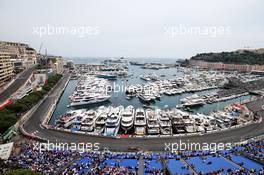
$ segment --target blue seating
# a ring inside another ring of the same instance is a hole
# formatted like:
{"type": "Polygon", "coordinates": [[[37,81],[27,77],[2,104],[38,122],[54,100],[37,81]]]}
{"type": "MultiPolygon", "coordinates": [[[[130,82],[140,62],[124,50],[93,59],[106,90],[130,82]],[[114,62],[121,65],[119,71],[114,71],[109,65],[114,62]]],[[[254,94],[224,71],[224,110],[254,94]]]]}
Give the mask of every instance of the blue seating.
{"type": "Polygon", "coordinates": [[[258,163],[246,158],[242,156],[235,155],[231,155],[231,160],[236,163],[239,164],[243,163],[242,167],[247,168],[245,169],[251,170],[253,169],[258,171],[262,169],[262,165],[258,163]]]}
{"type": "MultiPolygon", "coordinates": [[[[88,173],[90,168],[89,169],[89,165],[92,161],[92,159],[87,157],[84,158],[83,158],[80,160],[75,162],[79,167],[83,166],[86,167],[82,169],[77,173],[80,174],[87,174],[88,173]]],[[[75,166],[74,165],[69,168],[72,169],[75,167],[75,166]]]]}
{"type": "Polygon", "coordinates": [[[169,171],[171,175],[182,174],[190,174],[190,171],[186,168],[184,168],[184,164],[179,160],[171,159],[169,159],[167,163],[167,166],[169,171]]]}
{"type": "Polygon", "coordinates": [[[120,166],[129,167],[133,167],[134,169],[137,165],[137,162],[139,162],[135,159],[122,159],[120,163],[120,166]]]}
{"type": "Polygon", "coordinates": [[[222,157],[220,157],[206,156],[204,160],[202,158],[198,157],[192,157],[187,159],[186,161],[187,161],[189,165],[194,165],[194,170],[199,173],[200,172],[204,173],[208,173],[213,171],[217,171],[222,169],[224,170],[223,173],[227,173],[229,169],[233,171],[238,170],[239,170],[240,167],[237,165],[230,162],[226,160],[222,157]]]}
{"type": "Polygon", "coordinates": [[[145,167],[144,170],[144,174],[154,174],[154,172],[160,172],[163,168],[161,162],[160,162],[156,159],[153,159],[149,160],[144,160],[145,167]]]}

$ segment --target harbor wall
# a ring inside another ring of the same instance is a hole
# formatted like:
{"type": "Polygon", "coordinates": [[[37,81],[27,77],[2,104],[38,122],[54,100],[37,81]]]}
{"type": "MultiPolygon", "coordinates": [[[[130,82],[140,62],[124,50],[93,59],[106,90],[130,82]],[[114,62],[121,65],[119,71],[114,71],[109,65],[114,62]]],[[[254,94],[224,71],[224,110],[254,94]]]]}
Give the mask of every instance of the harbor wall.
{"type": "Polygon", "coordinates": [[[200,68],[205,69],[214,69],[219,70],[234,71],[245,72],[260,71],[264,71],[264,65],[257,65],[239,64],[227,64],[220,62],[208,62],[200,60],[191,60],[193,59],[189,60],[189,65],[191,66],[200,68]]]}

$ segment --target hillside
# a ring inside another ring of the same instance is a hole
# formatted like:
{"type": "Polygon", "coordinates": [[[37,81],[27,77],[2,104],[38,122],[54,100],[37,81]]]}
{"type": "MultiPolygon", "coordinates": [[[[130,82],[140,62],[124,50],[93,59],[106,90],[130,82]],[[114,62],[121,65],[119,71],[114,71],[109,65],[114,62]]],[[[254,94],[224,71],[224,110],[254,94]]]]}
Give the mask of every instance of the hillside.
{"type": "Polygon", "coordinates": [[[211,53],[204,53],[198,54],[190,58],[193,60],[203,60],[209,62],[221,62],[229,64],[235,63],[233,64],[264,64],[264,54],[263,49],[259,49],[257,50],[240,50],[232,52],[211,53]]]}

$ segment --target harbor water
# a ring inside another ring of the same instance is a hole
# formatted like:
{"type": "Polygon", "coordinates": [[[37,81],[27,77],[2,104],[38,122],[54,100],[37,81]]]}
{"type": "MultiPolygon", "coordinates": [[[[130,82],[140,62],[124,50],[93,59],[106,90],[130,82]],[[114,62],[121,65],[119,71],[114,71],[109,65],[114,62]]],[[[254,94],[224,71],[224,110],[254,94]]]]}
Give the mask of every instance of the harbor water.
{"type": "MultiPolygon", "coordinates": [[[[126,107],[126,106],[131,105],[136,108],[141,107],[146,103],[140,101],[136,96],[131,99],[127,99],[124,91],[112,92],[112,96],[109,101],[97,104],[92,104],[70,108],[66,107],[69,105],[69,96],[72,95],[77,83],[77,80],[70,80],[58,103],[56,108],[51,118],[50,124],[55,124],[56,119],[61,115],[66,113],[70,109],[77,109],[84,108],[89,109],[98,107],[102,105],[107,106],[111,105],[116,106],[122,105],[126,107]]],[[[116,86],[121,87],[128,85],[137,84],[142,84],[147,82],[144,80],[140,79],[140,76],[154,73],[162,79],[171,79],[174,77],[181,75],[182,72],[178,72],[177,68],[161,69],[157,70],[149,69],[143,69],[139,66],[129,65],[128,68],[128,77],[124,78],[118,78],[112,82],[112,87],[116,86]]],[[[214,111],[221,110],[225,107],[230,104],[242,102],[243,100],[251,98],[249,95],[221,102],[211,104],[207,104],[203,106],[191,109],[193,113],[200,113],[209,114],[214,111]]],[[[153,107],[162,109],[167,108],[172,108],[176,106],[176,105],[180,103],[180,99],[189,96],[194,93],[182,93],[184,94],[171,96],[162,95],[160,99],[152,103],[148,104],[153,107]]],[[[82,62],[74,60],[76,64],[80,63],[85,64],[99,64],[99,62],[88,62],[87,60],[81,59],[82,62]]],[[[216,89],[212,90],[208,90],[195,93],[201,95],[211,93],[217,91],[216,89]]]]}

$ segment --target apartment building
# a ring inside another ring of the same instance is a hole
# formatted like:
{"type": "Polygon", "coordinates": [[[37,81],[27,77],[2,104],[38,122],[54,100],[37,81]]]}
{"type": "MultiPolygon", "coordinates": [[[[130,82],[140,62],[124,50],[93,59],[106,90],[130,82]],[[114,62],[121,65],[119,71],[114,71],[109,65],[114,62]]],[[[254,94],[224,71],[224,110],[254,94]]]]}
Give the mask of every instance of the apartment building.
{"type": "Polygon", "coordinates": [[[64,69],[63,70],[64,66],[64,61],[62,57],[58,56],[50,56],[49,59],[49,61],[50,59],[49,64],[53,71],[57,74],[62,74],[64,69]]]}
{"type": "Polygon", "coordinates": [[[0,86],[1,86],[7,81],[11,79],[13,75],[13,66],[10,60],[11,56],[8,53],[0,52],[0,86]]]}
{"type": "Polygon", "coordinates": [[[15,68],[18,69],[16,68],[26,69],[33,66],[37,63],[37,54],[35,50],[28,45],[24,43],[0,41],[0,51],[4,52],[9,54],[11,58],[13,64],[16,64],[15,68]],[[16,66],[18,65],[21,65],[21,67],[16,66]]]}

